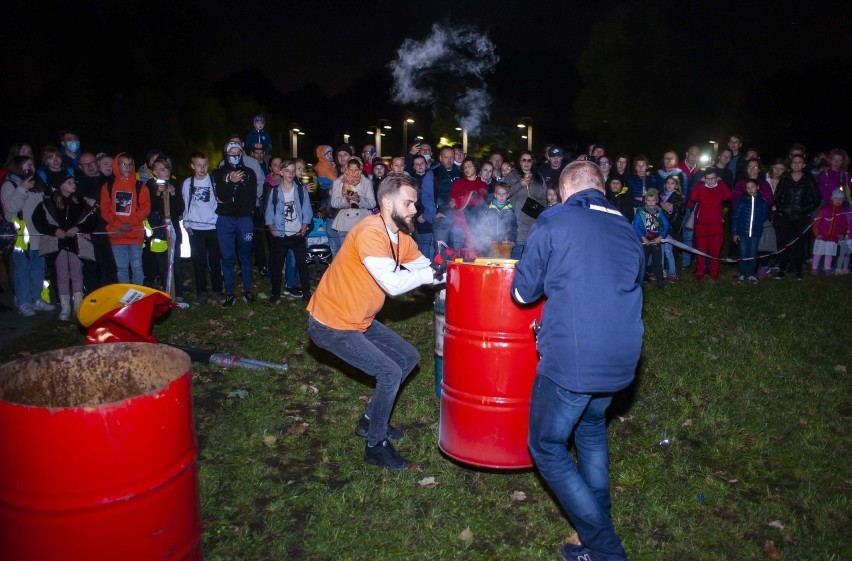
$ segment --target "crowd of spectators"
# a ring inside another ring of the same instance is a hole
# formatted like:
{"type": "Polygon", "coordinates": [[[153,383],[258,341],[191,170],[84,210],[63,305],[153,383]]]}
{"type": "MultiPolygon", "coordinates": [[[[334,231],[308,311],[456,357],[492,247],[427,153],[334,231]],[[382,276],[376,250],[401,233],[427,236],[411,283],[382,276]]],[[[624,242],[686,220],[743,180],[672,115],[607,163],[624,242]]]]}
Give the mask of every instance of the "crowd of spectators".
{"type": "Polygon", "coordinates": [[[2,217],[16,227],[15,244],[3,257],[18,313],[26,317],[60,308],[60,319],[69,320],[86,293],[115,282],[170,288],[176,301],[183,302],[186,287],[199,305],[213,300],[225,307],[235,306],[238,291],[245,302],[254,303],[255,273],[271,280],[273,305],[284,295],[308,300],[311,282],[305,265],[313,228],[322,229],[331,259],[360,217],[376,212],[376,194],[382,179],[403,173],[419,180],[415,238],[420,251],[430,260],[443,247],[471,256],[520,258],[539,213],[560,202],[557,185],[561,171],[571,160],[589,160],[601,166],[609,202],[629,221],[646,248],[649,280],[662,288],[688,271],[700,280],[707,276],[718,280],[725,245],[728,258],[739,262],[737,280],[755,282],[761,277],[783,278],[790,273],[801,279],[809,262],[812,274],[848,274],[850,246],[850,199],[849,156],[840,148],[809,156],[804,145],[793,143],[785,157],[765,160],[757,149],[744,149],[741,136],[732,134],[713,161],[701,163],[698,146],[664,152],[657,162],[642,154],[611,153],[597,143],[575,154],[550,143],[539,156],[528,149],[512,154],[497,150],[473,158],[456,145],[434,148],[425,142],[414,144],[406,154],[383,159],[369,143],[358,151],[349,144],[317,146],[315,162],[274,156],[263,116],[257,115],[248,134],[225,138],[221,155],[190,154],[189,177],[177,178],[175,162],[159,149],[150,149],[139,164],[127,152],[97,153],[87,151],[75,131],[60,131],[57,144],[43,146],[37,157],[31,144],[13,144],[0,174],[2,217]],[[169,262],[169,243],[179,246],[187,234],[194,283],[184,283],[180,250],[169,262]],[[209,161],[215,158],[216,168],[208,171],[209,161]]]}

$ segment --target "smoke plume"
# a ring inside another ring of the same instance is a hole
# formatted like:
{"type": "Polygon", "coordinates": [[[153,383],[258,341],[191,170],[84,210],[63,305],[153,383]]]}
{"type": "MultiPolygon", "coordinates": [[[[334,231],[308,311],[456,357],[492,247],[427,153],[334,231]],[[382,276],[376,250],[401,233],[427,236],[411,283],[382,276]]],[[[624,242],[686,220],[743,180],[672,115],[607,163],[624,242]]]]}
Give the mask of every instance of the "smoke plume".
{"type": "Polygon", "coordinates": [[[390,63],[394,78],[394,85],[391,92],[393,101],[400,104],[436,105],[441,104],[451,104],[455,110],[456,119],[469,134],[476,135],[490,114],[491,97],[488,93],[485,77],[493,72],[499,58],[494,52],[495,46],[486,34],[471,26],[452,26],[435,23],[429,36],[421,42],[407,37],[398,51],[398,58],[390,63]]]}

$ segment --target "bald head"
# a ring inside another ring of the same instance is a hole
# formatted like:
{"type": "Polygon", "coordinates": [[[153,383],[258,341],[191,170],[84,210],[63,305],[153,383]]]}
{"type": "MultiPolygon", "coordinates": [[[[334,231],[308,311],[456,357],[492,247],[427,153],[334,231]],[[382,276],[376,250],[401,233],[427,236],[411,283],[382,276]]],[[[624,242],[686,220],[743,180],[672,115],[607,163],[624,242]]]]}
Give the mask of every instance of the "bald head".
{"type": "Polygon", "coordinates": [[[560,198],[564,201],[577,192],[592,188],[596,189],[605,195],[604,184],[604,179],[599,166],[593,162],[585,161],[576,161],[567,165],[560,174],[559,183],[560,198]]]}

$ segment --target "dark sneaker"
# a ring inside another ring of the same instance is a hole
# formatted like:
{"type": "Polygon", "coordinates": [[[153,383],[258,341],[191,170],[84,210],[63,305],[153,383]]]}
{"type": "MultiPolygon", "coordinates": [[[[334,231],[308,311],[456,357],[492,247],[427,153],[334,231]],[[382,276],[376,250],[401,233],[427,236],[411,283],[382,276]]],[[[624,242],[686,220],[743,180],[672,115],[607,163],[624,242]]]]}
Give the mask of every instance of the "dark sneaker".
{"type": "Polygon", "coordinates": [[[411,462],[398,454],[387,439],[372,447],[365,445],[364,459],[368,464],[393,471],[399,471],[405,469],[411,462]]]}
{"type": "Polygon", "coordinates": [[[222,307],[225,308],[229,308],[234,306],[236,301],[235,295],[232,293],[227,293],[225,296],[224,300],[222,302],[222,307]]]}
{"type": "Polygon", "coordinates": [[[269,276],[269,272],[268,268],[264,266],[265,267],[260,267],[259,272],[261,277],[267,277],[269,276]]]}
{"type": "MultiPolygon", "coordinates": [[[[365,438],[368,436],[370,425],[370,421],[364,413],[357,423],[355,431],[358,436],[365,438]]],[[[395,443],[402,439],[404,435],[404,431],[389,424],[388,425],[387,437],[391,442],[395,443]]]]}
{"type": "Polygon", "coordinates": [[[778,280],[784,279],[786,275],[785,274],[783,271],[780,271],[776,273],[774,278],[778,280]]]}
{"type": "Polygon", "coordinates": [[[214,301],[219,303],[223,303],[225,299],[225,297],[221,292],[217,292],[215,291],[211,293],[210,294],[210,299],[214,301]]]}
{"type": "Polygon", "coordinates": [[[302,298],[304,294],[300,287],[290,287],[286,289],[285,294],[292,297],[297,298],[302,298]]]}
{"type": "Polygon", "coordinates": [[[582,545],[577,545],[565,543],[560,548],[560,553],[564,561],[603,561],[600,557],[595,555],[586,547],[582,545]]]}
{"type": "Polygon", "coordinates": [[[279,303],[280,299],[280,296],[274,295],[272,296],[271,296],[268,302],[268,305],[272,307],[279,303]]]}
{"type": "Polygon", "coordinates": [[[745,277],[744,275],[740,275],[737,277],[737,281],[740,283],[744,282],[745,281],[745,277]]]}
{"type": "Polygon", "coordinates": [[[195,304],[200,305],[207,303],[208,299],[208,295],[207,292],[202,292],[197,295],[194,301],[195,304]]]}
{"type": "Polygon", "coordinates": [[[752,283],[757,283],[757,279],[758,280],[755,276],[749,276],[748,279],[749,282],[752,283]]]}
{"type": "Polygon", "coordinates": [[[255,303],[256,299],[254,295],[253,295],[251,291],[247,291],[243,292],[243,299],[246,303],[251,304],[255,303]]]}

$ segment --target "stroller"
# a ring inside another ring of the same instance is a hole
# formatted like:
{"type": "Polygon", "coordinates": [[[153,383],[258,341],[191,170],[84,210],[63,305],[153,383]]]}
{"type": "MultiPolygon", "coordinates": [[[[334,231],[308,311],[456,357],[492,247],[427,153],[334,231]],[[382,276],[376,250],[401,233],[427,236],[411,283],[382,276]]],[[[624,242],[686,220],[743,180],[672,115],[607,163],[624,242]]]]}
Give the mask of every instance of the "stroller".
{"type": "Polygon", "coordinates": [[[332,254],[327,233],[326,224],[323,218],[313,217],[313,230],[306,236],[307,252],[307,263],[310,269],[312,265],[314,269],[311,274],[311,278],[314,282],[318,282],[320,278],[329,265],[332,259],[332,254]]]}

